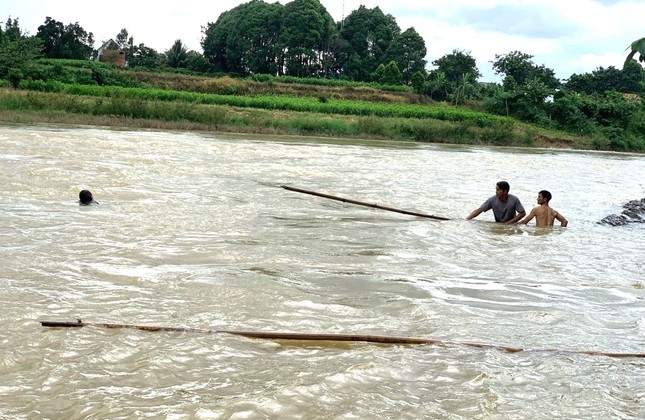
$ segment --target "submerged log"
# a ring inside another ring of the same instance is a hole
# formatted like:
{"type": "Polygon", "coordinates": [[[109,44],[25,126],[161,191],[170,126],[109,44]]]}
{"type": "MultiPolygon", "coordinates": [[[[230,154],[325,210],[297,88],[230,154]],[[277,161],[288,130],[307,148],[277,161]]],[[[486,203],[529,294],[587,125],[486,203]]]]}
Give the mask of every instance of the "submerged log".
{"type": "Polygon", "coordinates": [[[71,328],[92,327],[119,329],[133,329],[145,331],[183,332],[209,334],[227,334],[259,339],[294,341],[302,341],[359,342],[398,345],[429,345],[462,346],[483,349],[492,349],[510,353],[523,352],[553,352],[567,354],[583,354],[595,356],[603,356],[617,358],[645,358],[645,353],[618,353],[587,350],[530,349],[471,342],[452,341],[429,338],[397,336],[351,334],[282,332],[222,330],[195,328],[152,326],[128,324],[98,323],[81,322],[80,318],[77,322],[53,321],[41,321],[41,326],[58,328],[67,327],[71,328]]]}

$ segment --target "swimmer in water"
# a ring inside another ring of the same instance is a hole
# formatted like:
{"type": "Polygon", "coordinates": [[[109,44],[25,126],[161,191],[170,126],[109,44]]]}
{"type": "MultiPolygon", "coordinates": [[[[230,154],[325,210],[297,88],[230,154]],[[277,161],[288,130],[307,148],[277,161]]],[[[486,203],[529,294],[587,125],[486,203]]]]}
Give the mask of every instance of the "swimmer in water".
{"type": "Polygon", "coordinates": [[[79,204],[82,205],[98,205],[99,203],[95,201],[94,200],[92,194],[89,190],[81,190],[79,194],[79,204]]]}

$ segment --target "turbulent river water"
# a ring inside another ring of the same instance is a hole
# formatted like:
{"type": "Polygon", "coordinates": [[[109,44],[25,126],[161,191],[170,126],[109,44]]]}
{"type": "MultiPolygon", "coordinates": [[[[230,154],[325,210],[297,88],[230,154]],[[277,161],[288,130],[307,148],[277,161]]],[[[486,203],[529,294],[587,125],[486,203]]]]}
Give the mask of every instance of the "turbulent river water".
{"type": "Polygon", "coordinates": [[[0,418],[234,418],[429,418],[458,419],[645,418],[645,359],[596,356],[576,351],[645,353],[645,225],[613,227],[596,224],[606,215],[620,212],[623,203],[645,196],[645,156],[628,154],[272,137],[254,138],[199,134],[35,126],[0,126],[0,418]],[[261,340],[223,334],[152,332],[126,329],[41,327],[42,320],[75,321],[218,329],[431,337],[450,343],[422,346],[261,340]],[[568,228],[496,225],[490,211],[469,222],[463,219],[493,193],[498,180],[506,180],[529,212],[541,188],[553,192],[552,206],[570,220],[568,228]],[[282,184],[453,219],[436,221],[343,203],[284,190],[282,184]],[[461,341],[530,349],[519,353],[464,346],[461,341]],[[90,189],[100,206],[78,206],[79,190],[90,189]]]}

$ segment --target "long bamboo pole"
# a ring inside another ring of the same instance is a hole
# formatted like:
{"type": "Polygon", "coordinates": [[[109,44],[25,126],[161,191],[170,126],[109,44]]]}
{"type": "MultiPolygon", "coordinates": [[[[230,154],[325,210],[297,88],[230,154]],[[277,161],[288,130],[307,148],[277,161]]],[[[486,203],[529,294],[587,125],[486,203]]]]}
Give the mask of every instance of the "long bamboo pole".
{"type": "Polygon", "coordinates": [[[394,212],[409,215],[439,220],[451,220],[451,219],[443,217],[405,210],[364,202],[327,194],[289,186],[281,185],[281,188],[291,191],[307,194],[352,204],[394,212]]]}
{"type": "Polygon", "coordinates": [[[84,322],[79,320],[75,322],[55,321],[41,321],[42,327],[69,327],[73,328],[90,327],[117,329],[133,329],[147,331],[183,332],[209,334],[227,334],[259,339],[278,340],[307,341],[356,342],[402,345],[422,345],[426,344],[453,346],[462,346],[483,349],[493,349],[509,353],[524,352],[551,352],[569,354],[583,354],[595,356],[603,356],[617,358],[645,358],[645,353],[618,353],[587,350],[530,349],[471,342],[451,341],[429,338],[413,337],[352,334],[283,332],[220,330],[196,328],[152,326],[128,324],[98,323],[84,322]]]}

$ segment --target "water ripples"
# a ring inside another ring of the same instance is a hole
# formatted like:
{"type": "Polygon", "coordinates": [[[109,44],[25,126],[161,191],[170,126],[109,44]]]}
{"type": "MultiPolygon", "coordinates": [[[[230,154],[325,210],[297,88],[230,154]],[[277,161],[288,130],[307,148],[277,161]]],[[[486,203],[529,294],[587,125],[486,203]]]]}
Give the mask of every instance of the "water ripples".
{"type": "Polygon", "coordinates": [[[645,365],[635,359],[611,359],[574,353],[544,351],[513,353],[462,346],[461,341],[533,349],[645,352],[645,290],[641,255],[645,242],[642,227],[609,228],[595,223],[622,203],[643,194],[638,182],[645,174],[642,156],[572,152],[552,152],[371,142],[357,145],[299,139],[274,141],[149,132],[7,127],[0,129],[0,170],[5,178],[1,204],[0,318],[8,334],[0,339],[0,417],[85,418],[128,417],[249,418],[467,418],[642,417],[645,365]],[[446,343],[426,346],[386,346],[355,343],[264,341],[223,334],[158,333],[94,328],[42,329],[38,320],[77,320],[237,330],[320,332],[433,337],[446,343]],[[554,193],[553,205],[572,221],[568,229],[542,229],[494,224],[487,213],[468,223],[463,218],[493,192],[494,182],[506,177],[528,210],[538,190],[548,188],[554,193]],[[423,220],[285,191],[285,184],[389,206],[449,217],[450,222],[423,220]],[[100,206],[78,207],[75,198],[82,187],[92,190],[100,206]]]}

